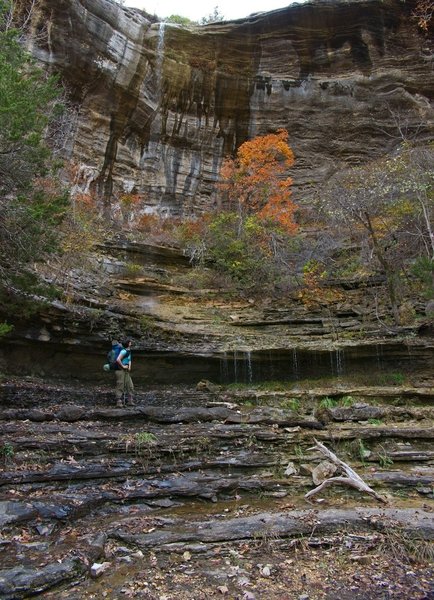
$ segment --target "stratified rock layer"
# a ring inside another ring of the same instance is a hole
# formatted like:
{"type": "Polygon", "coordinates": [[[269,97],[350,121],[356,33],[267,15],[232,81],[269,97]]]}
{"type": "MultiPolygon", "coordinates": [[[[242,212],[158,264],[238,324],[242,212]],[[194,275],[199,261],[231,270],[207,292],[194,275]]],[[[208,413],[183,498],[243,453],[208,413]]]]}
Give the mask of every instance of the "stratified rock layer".
{"type": "Polygon", "coordinates": [[[78,186],[84,191],[95,185],[113,208],[119,194],[133,192],[143,197],[144,209],[183,215],[201,210],[215,203],[214,189],[222,159],[250,137],[286,127],[297,159],[294,174],[296,203],[307,202],[315,189],[335,171],[368,160],[392,149],[405,134],[428,138],[432,129],[434,78],[432,46],[411,17],[412,3],[394,0],[357,2],[322,1],[296,5],[236,21],[189,27],[152,23],[142,11],[120,6],[108,0],[43,0],[33,20],[33,53],[62,74],[72,101],[73,124],[68,143],[69,156],[79,167],[78,186]]]}

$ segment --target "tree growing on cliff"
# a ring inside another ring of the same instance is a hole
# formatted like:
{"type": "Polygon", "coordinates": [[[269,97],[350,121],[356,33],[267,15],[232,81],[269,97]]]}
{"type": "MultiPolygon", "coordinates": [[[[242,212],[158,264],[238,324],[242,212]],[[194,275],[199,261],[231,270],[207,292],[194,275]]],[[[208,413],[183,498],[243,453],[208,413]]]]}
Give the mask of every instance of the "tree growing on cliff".
{"type": "Polygon", "coordinates": [[[432,29],[433,24],[434,8],[434,0],[418,0],[413,11],[412,16],[416,21],[418,25],[424,32],[429,33],[430,29],[432,29]]]}
{"type": "Polygon", "coordinates": [[[220,189],[222,193],[220,199],[221,210],[190,223],[183,228],[182,240],[193,260],[210,265],[219,273],[229,277],[239,289],[248,289],[251,293],[266,286],[271,289],[280,286],[286,288],[293,273],[294,237],[297,227],[293,217],[296,208],[291,199],[291,189],[292,181],[287,172],[294,162],[294,155],[287,142],[289,133],[280,129],[277,133],[260,136],[241,145],[235,158],[226,160],[222,167],[220,189]]]}
{"type": "Polygon", "coordinates": [[[294,155],[288,144],[288,131],[281,129],[275,133],[257,137],[244,143],[239,147],[236,157],[225,160],[221,170],[221,189],[223,196],[223,201],[229,209],[236,210],[240,218],[240,224],[247,215],[256,214],[259,219],[272,221],[278,224],[287,232],[294,233],[297,228],[294,218],[295,205],[291,199],[292,178],[288,176],[288,170],[294,165],[294,155]]]}
{"type": "Polygon", "coordinates": [[[241,227],[238,214],[230,211],[222,211],[217,213],[206,214],[199,218],[184,223],[178,229],[178,238],[195,267],[207,267],[203,273],[208,281],[206,287],[234,287],[238,292],[253,294],[259,292],[263,294],[265,288],[271,293],[280,289],[288,289],[292,284],[291,279],[295,271],[294,260],[297,250],[297,239],[292,235],[287,234],[272,222],[260,220],[253,214],[246,217],[241,227]]]}
{"type": "Polygon", "coordinates": [[[386,172],[389,178],[389,186],[396,190],[396,194],[404,200],[409,205],[404,249],[406,258],[414,259],[412,263],[412,272],[422,284],[422,290],[425,296],[432,299],[434,291],[434,145],[415,145],[405,142],[394,156],[387,161],[386,172]]]}
{"type": "Polygon", "coordinates": [[[385,157],[362,167],[355,168],[334,177],[327,190],[323,191],[322,204],[330,221],[341,235],[345,230],[343,226],[347,225],[353,240],[360,245],[366,261],[376,271],[384,275],[394,321],[397,325],[401,323],[400,306],[402,298],[403,284],[408,266],[421,259],[433,263],[434,255],[434,240],[432,228],[432,222],[434,214],[434,172],[433,168],[434,150],[429,147],[422,149],[405,144],[392,156],[385,157]]]}
{"type": "Polygon", "coordinates": [[[48,172],[50,153],[44,140],[44,133],[49,121],[61,109],[55,101],[60,95],[56,77],[48,75],[35,65],[30,55],[25,50],[20,43],[21,31],[11,27],[13,20],[13,3],[0,0],[0,193],[3,195],[23,190],[27,188],[35,175],[44,175],[48,172]]]}
{"type": "Polygon", "coordinates": [[[4,287],[18,287],[17,279],[23,280],[22,273],[24,265],[36,260],[55,247],[56,229],[63,217],[67,204],[67,194],[54,175],[55,164],[44,138],[47,126],[59,109],[57,102],[59,95],[56,78],[48,75],[35,65],[31,57],[21,45],[22,30],[13,28],[14,18],[14,3],[0,0],[0,269],[4,287]]]}
{"type": "Polygon", "coordinates": [[[220,11],[218,5],[216,5],[213,10],[212,12],[205,16],[200,19],[199,24],[202,25],[213,23],[220,22],[224,20],[224,16],[220,11]]]}

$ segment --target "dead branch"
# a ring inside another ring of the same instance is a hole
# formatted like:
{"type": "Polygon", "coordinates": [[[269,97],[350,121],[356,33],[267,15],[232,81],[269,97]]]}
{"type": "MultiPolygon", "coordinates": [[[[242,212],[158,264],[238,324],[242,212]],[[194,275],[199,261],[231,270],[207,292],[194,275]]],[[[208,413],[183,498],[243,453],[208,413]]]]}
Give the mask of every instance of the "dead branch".
{"type": "Polygon", "coordinates": [[[383,503],[387,503],[386,499],[378,494],[363,481],[363,480],[351,467],[341,460],[325,446],[320,442],[314,439],[316,446],[327,458],[345,472],[347,476],[334,477],[327,479],[314,489],[305,494],[305,498],[308,499],[319,492],[326,487],[336,483],[347,485],[372,496],[383,503]]]}

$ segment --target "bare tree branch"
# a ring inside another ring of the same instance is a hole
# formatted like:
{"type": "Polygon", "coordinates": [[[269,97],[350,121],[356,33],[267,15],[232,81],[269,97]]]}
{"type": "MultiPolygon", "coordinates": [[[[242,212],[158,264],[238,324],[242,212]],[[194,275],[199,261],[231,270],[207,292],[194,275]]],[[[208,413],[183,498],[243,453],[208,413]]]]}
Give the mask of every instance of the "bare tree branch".
{"type": "Polygon", "coordinates": [[[346,476],[333,477],[326,480],[314,489],[308,492],[304,497],[307,499],[318,493],[324,488],[336,483],[347,485],[372,496],[381,502],[387,503],[386,499],[378,494],[364,482],[362,478],[348,465],[342,461],[332,452],[320,442],[315,439],[315,443],[318,449],[332,462],[345,472],[346,476]]]}

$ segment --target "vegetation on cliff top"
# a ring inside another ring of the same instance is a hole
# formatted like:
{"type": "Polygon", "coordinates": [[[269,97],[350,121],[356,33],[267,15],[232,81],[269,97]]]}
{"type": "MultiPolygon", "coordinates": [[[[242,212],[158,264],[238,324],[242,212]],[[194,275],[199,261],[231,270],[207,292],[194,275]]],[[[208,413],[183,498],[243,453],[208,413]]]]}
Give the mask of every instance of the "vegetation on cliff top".
{"type": "MultiPolygon", "coordinates": [[[[270,294],[298,290],[300,299],[307,305],[328,305],[343,298],[335,282],[343,278],[364,280],[377,275],[385,279],[393,321],[402,324],[412,318],[413,308],[407,301],[410,296],[432,298],[434,289],[433,192],[432,147],[416,148],[407,142],[394,154],[332,177],[328,188],[318,190],[319,204],[308,212],[298,209],[291,197],[292,180],[289,176],[295,160],[285,129],[247,140],[238,149],[235,156],[224,161],[216,191],[216,210],[183,222],[142,213],[143,199],[133,192],[118,197],[123,228],[152,240],[179,241],[196,266],[238,293],[261,294],[265,286],[270,294]]],[[[63,169],[63,181],[69,180],[72,196],[56,175],[59,165],[49,147],[50,125],[63,108],[58,80],[37,67],[21,44],[22,30],[12,29],[14,1],[0,0],[0,251],[3,286],[0,297],[4,309],[19,302],[10,292],[31,287],[42,294],[29,267],[56,250],[57,267],[65,272],[71,269],[77,257],[88,253],[105,233],[99,209],[102,202],[95,191],[80,186],[81,168],[75,164],[63,169]]]]}

